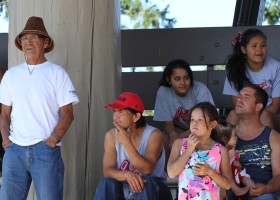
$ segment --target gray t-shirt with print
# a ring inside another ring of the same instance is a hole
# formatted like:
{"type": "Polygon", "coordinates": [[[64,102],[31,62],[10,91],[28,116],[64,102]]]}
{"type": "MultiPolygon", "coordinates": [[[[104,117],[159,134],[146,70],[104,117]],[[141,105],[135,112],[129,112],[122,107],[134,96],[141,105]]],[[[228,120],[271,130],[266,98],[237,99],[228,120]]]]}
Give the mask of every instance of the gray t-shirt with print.
{"type": "Polygon", "coordinates": [[[172,87],[168,87],[162,86],[158,89],[154,111],[154,115],[153,120],[158,121],[173,121],[175,127],[178,127],[184,131],[189,129],[188,115],[191,108],[196,104],[200,102],[209,102],[215,105],[211,94],[209,90],[206,85],[198,81],[194,81],[194,85],[189,89],[186,96],[182,97],[178,96],[172,87]]]}

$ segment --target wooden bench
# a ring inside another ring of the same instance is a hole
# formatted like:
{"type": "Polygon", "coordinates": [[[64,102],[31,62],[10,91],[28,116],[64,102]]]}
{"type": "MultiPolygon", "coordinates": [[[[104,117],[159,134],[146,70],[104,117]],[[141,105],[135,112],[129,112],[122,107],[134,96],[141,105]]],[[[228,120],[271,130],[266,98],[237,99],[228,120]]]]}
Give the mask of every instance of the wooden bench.
{"type": "MultiPolygon", "coordinates": [[[[129,91],[137,93],[142,99],[146,110],[154,110],[154,106],[160,78],[161,78],[163,72],[122,72],[122,91],[129,91]]],[[[222,112],[226,109],[231,109],[232,105],[230,97],[222,94],[225,76],[226,76],[226,72],[221,70],[213,70],[211,71],[194,71],[194,80],[200,81],[207,85],[212,95],[217,108],[222,112]]],[[[152,125],[162,130],[162,123],[153,121],[152,116],[146,116],[147,122],[152,125]]]]}

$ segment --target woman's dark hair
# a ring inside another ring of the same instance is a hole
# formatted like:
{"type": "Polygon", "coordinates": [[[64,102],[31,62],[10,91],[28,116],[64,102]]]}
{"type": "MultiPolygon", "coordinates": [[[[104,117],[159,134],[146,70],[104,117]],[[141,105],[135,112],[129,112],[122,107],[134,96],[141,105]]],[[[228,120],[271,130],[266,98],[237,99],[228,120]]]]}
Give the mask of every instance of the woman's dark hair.
{"type": "MultiPolygon", "coordinates": [[[[189,118],[189,123],[191,122],[191,118],[192,112],[196,109],[201,109],[203,114],[204,120],[207,122],[207,117],[206,119],[206,117],[207,115],[211,123],[213,121],[218,121],[218,117],[219,117],[217,109],[214,105],[209,102],[200,102],[192,107],[190,111],[189,118]]],[[[215,130],[216,129],[212,129],[212,131],[211,136],[215,130]]],[[[208,123],[207,123],[206,122],[207,129],[208,127],[208,123]]],[[[190,124],[189,125],[190,127],[190,124]]]]}
{"type": "Polygon", "coordinates": [[[224,147],[228,143],[230,139],[232,134],[232,130],[235,126],[227,122],[226,121],[224,118],[219,118],[218,123],[218,124],[215,129],[216,130],[212,135],[211,133],[211,138],[217,142],[221,143],[224,147]]]}
{"type": "Polygon", "coordinates": [[[127,110],[129,110],[132,114],[136,115],[134,114],[139,113],[141,114],[141,116],[137,122],[136,123],[136,128],[140,128],[145,126],[146,125],[146,121],[144,117],[140,112],[130,108],[127,108],[127,110]]]}
{"type": "Polygon", "coordinates": [[[193,74],[189,64],[184,60],[180,59],[176,59],[171,61],[166,65],[166,66],[163,72],[162,77],[160,80],[159,85],[160,86],[170,87],[171,86],[168,80],[170,80],[172,74],[174,69],[179,68],[185,69],[188,73],[189,77],[191,81],[191,86],[193,86],[193,74]]]}
{"type": "Polygon", "coordinates": [[[250,81],[246,75],[246,68],[247,60],[246,55],[242,53],[241,47],[246,47],[251,39],[256,36],[262,36],[266,41],[266,37],[264,33],[258,29],[252,28],[247,30],[242,34],[240,32],[237,36],[232,39],[233,51],[232,55],[229,57],[228,62],[226,66],[227,73],[227,77],[230,82],[230,84],[233,84],[237,91],[240,91],[243,87],[245,83],[250,83],[250,81]]]}

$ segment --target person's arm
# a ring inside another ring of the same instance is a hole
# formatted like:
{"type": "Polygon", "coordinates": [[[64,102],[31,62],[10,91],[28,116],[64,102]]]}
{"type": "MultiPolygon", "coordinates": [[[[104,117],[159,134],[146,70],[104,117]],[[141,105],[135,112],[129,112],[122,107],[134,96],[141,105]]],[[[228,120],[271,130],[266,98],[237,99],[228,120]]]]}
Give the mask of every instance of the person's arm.
{"type": "MultiPolygon", "coordinates": [[[[280,66],[278,61],[277,64],[278,65],[273,65],[269,66],[268,70],[272,71],[274,77],[272,81],[271,91],[272,103],[268,106],[265,108],[269,111],[275,114],[278,114],[280,111],[280,66]]],[[[278,129],[277,131],[279,131],[278,129]]]]}
{"type": "Polygon", "coordinates": [[[2,104],[1,107],[0,123],[2,139],[2,145],[4,149],[12,142],[9,139],[10,120],[10,116],[12,108],[11,106],[7,106],[2,104]]]}
{"type": "Polygon", "coordinates": [[[176,139],[172,146],[171,152],[167,165],[167,172],[169,177],[171,178],[175,178],[180,173],[181,173],[185,166],[185,165],[188,161],[191,154],[192,153],[190,153],[186,151],[180,156],[180,154],[182,143],[182,139],[176,139]],[[185,153],[186,152],[188,153],[185,153]]]}
{"type": "Polygon", "coordinates": [[[275,114],[279,113],[280,111],[280,97],[274,97],[276,98],[272,98],[272,102],[266,109],[271,112],[275,114]]]}
{"type": "Polygon", "coordinates": [[[124,181],[126,180],[123,172],[117,169],[117,161],[116,142],[115,129],[112,129],[105,134],[104,145],[103,167],[104,178],[105,177],[113,178],[119,181],[124,181]]]}
{"type": "Polygon", "coordinates": [[[2,67],[0,67],[0,83],[4,75],[5,71],[6,70],[2,67]]]}
{"type": "Polygon", "coordinates": [[[269,140],[271,148],[271,155],[272,175],[272,179],[268,181],[266,185],[262,184],[255,184],[250,190],[250,194],[253,196],[259,196],[268,193],[276,192],[276,191],[280,190],[280,145],[279,147],[280,139],[280,133],[279,133],[274,130],[272,130],[270,134],[269,140]]]}
{"type": "Polygon", "coordinates": [[[159,130],[155,129],[154,129],[149,138],[146,149],[144,155],[141,155],[132,143],[130,139],[128,138],[128,134],[126,130],[125,130],[116,123],[114,121],[114,124],[118,130],[118,134],[117,139],[124,147],[129,157],[132,162],[134,167],[138,169],[143,175],[148,175],[152,172],[154,167],[158,160],[163,150],[163,135],[159,130]]]}
{"type": "Polygon", "coordinates": [[[184,130],[175,127],[173,121],[166,121],[164,124],[164,129],[165,133],[169,135],[170,139],[170,148],[171,148],[175,140],[179,138],[185,138],[189,136],[190,132],[190,130],[182,131],[184,130]]]}
{"type": "Polygon", "coordinates": [[[206,175],[210,176],[212,180],[216,183],[221,187],[227,190],[230,189],[232,180],[232,174],[231,174],[229,158],[228,151],[224,148],[226,147],[222,147],[221,152],[221,158],[222,156],[221,163],[221,168],[220,166],[221,172],[219,173],[217,172],[208,165],[206,161],[204,164],[197,164],[194,169],[195,175],[201,176],[206,175]]]}
{"type": "MultiPolygon", "coordinates": [[[[143,162],[139,160],[135,157],[136,158],[133,157],[132,161],[135,167],[140,170],[142,174],[147,175],[151,173],[153,171],[154,167],[159,159],[161,155],[163,152],[164,147],[163,146],[163,133],[156,129],[154,129],[150,136],[148,141],[146,150],[144,155],[144,159],[147,162],[143,162]]],[[[142,157],[141,155],[139,154],[142,157]]]]}
{"type": "Polygon", "coordinates": [[[74,119],[73,108],[72,102],[60,108],[60,119],[53,131],[57,136],[59,138],[57,138],[52,135],[50,135],[46,142],[50,147],[55,147],[58,142],[59,142],[58,139],[60,139],[65,135],[71,124],[74,119]]]}
{"type": "Polygon", "coordinates": [[[195,148],[199,142],[199,139],[192,134],[190,134],[189,138],[188,136],[187,146],[186,150],[180,155],[182,144],[182,139],[178,139],[174,142],[172,147],[171,152],[167,165],[167,169],[168,175],[170,178],[174,178],[180,174],[183,170],[191,155],[195,148]]]}

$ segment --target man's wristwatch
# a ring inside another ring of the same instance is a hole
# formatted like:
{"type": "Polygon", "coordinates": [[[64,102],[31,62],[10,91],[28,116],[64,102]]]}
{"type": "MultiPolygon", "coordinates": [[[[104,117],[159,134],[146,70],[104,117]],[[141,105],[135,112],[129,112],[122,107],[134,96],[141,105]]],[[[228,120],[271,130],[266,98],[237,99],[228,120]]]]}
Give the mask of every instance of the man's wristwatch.
{"type": "Polygon", "coordinates": [[[57,143],[59,143],[61,139],[55,132],[52,132],[51,134],[57,141],[57,143]]]}

